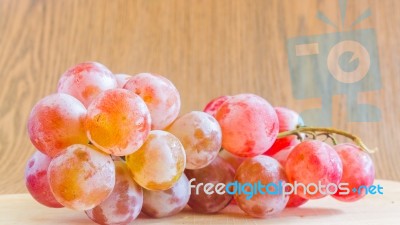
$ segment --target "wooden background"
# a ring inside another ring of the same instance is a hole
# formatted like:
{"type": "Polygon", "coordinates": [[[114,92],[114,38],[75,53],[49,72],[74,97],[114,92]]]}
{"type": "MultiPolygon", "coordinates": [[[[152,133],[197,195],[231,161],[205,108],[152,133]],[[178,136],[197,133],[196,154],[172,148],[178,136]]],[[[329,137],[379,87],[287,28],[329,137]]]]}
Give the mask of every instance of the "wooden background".
{"type": "MultiPolygon", "coordinates": [[[[76,63],[91,60],[98,61],[108,66],[113,72],[133,74],[146,71],[164,75],[171,79],[180,91],[182,99],[182,112],[201,110],[208,100],[220,95],[252,92],[263,96],[274,105],[287,106],[299,111],[320,104],[318,99],[301,101],[294,99],[291,92],[289,69],[285,43],[287,38],[333,32],[337,31],[318,20],[314,17],[319,9],[335,22],[341,21],[337,0],[249,0],[245,1],[225,0],[184,0],[180,1],[158,0],[141,1],[73,0],[64,1],[26,0],[1,0],[0,5],[0,193],[14,193],[25,192],[23,173],[25,162],[34,150],[28,139],[26,128],[27,117],[35,102],[56,90],[57,79],[65,70],[76,63]]],[[[361,136],[369,146],[377,146],[381,150],[373,156],[379,178],[400,180],[400,97],[400,12],[400,1],[394,0],[370,1],[348,0],[347,23],[351,22],[362,12],[369,7],[373,15],[355,28],[376,28],[380,65],[383,86],[382,90],[359,95],[359,100],[377,105],[382,111],[382,120],[377,123],[348,123],[345,118],[344,96],[335,96],[333,109],[335,127],[348,130],[361,136]]]]}

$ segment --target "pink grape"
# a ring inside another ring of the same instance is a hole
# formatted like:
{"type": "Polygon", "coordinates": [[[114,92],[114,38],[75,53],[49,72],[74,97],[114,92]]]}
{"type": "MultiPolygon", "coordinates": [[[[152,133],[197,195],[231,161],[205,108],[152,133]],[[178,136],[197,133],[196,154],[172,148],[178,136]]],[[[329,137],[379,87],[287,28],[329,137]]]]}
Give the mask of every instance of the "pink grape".
{"type": "Polygon", "coordinates": [[[29,116],[28,123],[28,133],[31,141],[36,148],[43,153],[51,157],[53,157],[70,145],[79,143],[84,144],[89,143],[84,128],[84,122],[87,112],[84,106],[78,100],[71,96],[66,94],[59,93],[50,95],[40,100],[33,108],[29,116]]]}
{"type": "Polygon", "coordinates": [[[265,99],[253,94],[241,94],[232,96],[224,103],[221,106],[217,113],[216,118],[220,125],[222,130],[222,147],[233,154],[243,157],[252,157],[263,153],[272,146],[277,137],[279,125],[276,113],[273,108],[265,99]]]}
{"type": "MultiPolygon", "coordinates": [[[[287,180],[283,167],[274,159],[270,157],[261,155],[245,160],[240,166],[236,172],[235,180],[237,180],[239,184],[243,184],[248,183],[253,184],[259,182],[264,185],[273,183],[277,186],[275,187],[268,188],[268,190],[277,192],[283,190],[278,190],[276,189],[281,181],[283,186],[287,180]]],[[[252,197],[244,192],[238,193],[235,194],[235,199],[239,207],[250,216],[262,218],[276,214],[282,211],[285,207],[288,200],[288,196],[281,194],[268,194],[265,189],[263,193],[257,192],[252,197]]],[[[252,190],[250,186],[245,187],[246,192],[251,192],[252,190]]]]}
{"type": "Polygon", "coordinates": [[[179,113],[181,104],[179,92],[173,84],[173,83],[164,77],[155,75],[148,73],[141,73],[134,76],[125,84],[124,89],[129,90],[138,95],[143,99],[149,109],[151,115],[152,121],[152,129],[156,130],[156,129],[160,130],[165,128],[173,122],[177,117],[179,113]]]}
{"type": "Polygon", "coordinates": [[[218,156],[220,157],[230,164],[234,169],[236,171],[237,169],[244,160],[248,158],[241,157],[234,155],[231,153],[223,149],[219,152],[218,156]]]}
{"type": "MultiPolygon", "coordinates": [[[[223,159],[231,165],[236,172],[237,169],[246,158],[245,157],[241,157],[234,155],[231,153],[223,149],[219,152],[218,156],[223,159]]],[[[234,197],[230,203],[231,204],[236,205],[236,202],[234,197]]]]}
{"type": "Polygon", "coordinates": [[[373,162],[370,156],[365,152],[364,152],[358,147],[353,144],[349,143],[345,143],[334,146],[334,150],[335,149],[339,155],[343,163],[343,175],[340,183],[348,183],[348,187],[351,191],[347,194],[340,194],[340,190],[331,196],[340,201],[349,202],[357,201],[366,195],[366,191],[365,188],[361,188],[360,194],[358,191],[361,186],[369,187],[374,183],[375,172],[373,162]],[[356,192],[353,192],[353,188],[355,188],[356,192]]]}
{"type": "Polygon", "coordinates": [[[85,107],[88,107],[94,98],[103,91],[111,89],[117,88],[117,82],[115,77],[108,68],[101,64],[96,62],[85,62],[76,65],[68,69],[61,77],[58,83],[58,93],[65,93],[73,96],[82,102],[85,107]]]}
{"type": "MultiPolygon", "coordinates": [[[[304,123],[302,119],[298,113],[292,110],[282,107],[275,107],[275,110],[277,114],[279,123],[279,132],[282,132],[296,129],[297,126],[301,126],[305,124],[304,123]]],[[[276,139],[275,143],[263,154],[270,156],[271,156],[275,154],[281,150],[289,146],[296,145],[300,142],[297,136],[295,135],[291,135],[282,138],[276,139]]]]}
{"type": "Polygon", "coordinates": [[[63,207],[55,198],[51,191],[50,186],[48,180],[48,174],[47,170],[51,161],[51,158],[37,150],[28,161],[25,170],[25,183],[28,190],[34,199],[38,202],[46,206],[54,208],[59,208],[63,207]]]}
{"type": "Polygon", "coordinates": [[[127,163],[133,175],[134,180],[143,187],[149,190],[165,190],[171,188],[179,179],[183,173],[186,162],[186,158],[184,149],[178,138],[177,138],[169,132],[157,130],[153,130],[149,134],[148,138],[139,150],[127,156],[127,163]]]}
{"type": "Polygon", "coordinates": [[[133,153],[141,147],[146,139],[150,130],[151,124],[150,114],[143,100],[137,95],[124,89],[114,89],[105,91],[96,97],[88,109],[86,123],[87,135],[92,143],[101,150],[107,153],[119,156],[123,156],[133,153]]]}
{"type": "Polygon", "coordinates": [[[115,74],[115,76],[117,83],[118,88],[123,88],[124,86],[131,77],[132,79],[132,76],[131,75],[123,74],[115,74]]]}
{"type": "Polygon", "coordinates": [[[289,155],[291,153],[295,146],[289,146],[283,149],[271,156],[269,156],[275,159],[285,168],[286,162],[289,155]]]}
{"type": "Polygon", "coordinates": [[[99,224],[106,225],[116,224],[123,225],[131,223],[139,214],[142,208],[143,202],[143,193],[142,189],[132,178],[131,173],[127,166],[125,162],[120,161],[116,161],[115,163],[116,177],[115,186],[111,194],[108,198],[92,209],[86,210],[85,212],[90,219],[99,224]]]}
{"type": "Polygon", "coordinates": [[[308,199],[303,198],[298,195],[292,193],[292,194],[289,195],[289,199],[287,205],[286,203],[286,208],[295,208],[300,206],[303,205],[308,202],[308,199]]]}
{"type": "Polygon", "coordinates": [[[50,186],[56,200],[66,207],[78,210],[87,210],[93,208],[98,205],[110,195],[115,185],[115,166],[110,156],[100,152],[91,147],[85,145],[77,144],[69,147],[64,151],[51,160],[48,170],[48,178],[50,186]]]}
{"type": "Polygon", "coordinates": [[[183,174],[180,179],[176,182],[172,188],[162,191],[158,191],[144,190],[144,202],[142,211],[146,214],[152,217],[158,218],[171,216],[176,214],[180,212],[186,205],[189,199],[190,195],[190,191],[189,182],[186,176],[183,174]]]}
{"type": "Polygon", "coordinates": [[[229,96],[221,96],[212,100],[207,104],[203,110],[205,112],[215,117],[217,112],[223,103],[231,97],[229,96]]]}
{"type": "MultiPolygon", "coordinates": [[[[295,146],[289,146],[279,151],[270,157],[276,159],[285,169],[287,158],[295,146]]],[[[293,193],[289,195],[289,200],[286,206],[286,208],[294,207],[298,207],[304,204],[309,200],[299,196],[296,194],[293,193]]]]}
{"type": "Polygon", "coordinates": [[[208,165],[204,168],[193,170],[185,170],[185,173],[189,180],[192,180],[191,184],[195,186],[191,189],[191,193],[190,198],[188,204],[195,212],[204,213],[216,213],[220,211],[225,208],[229,204],[232,199],[232,195],[226,192],[226,193],[221,195],[214,192],[213,194],[206,194],[204,190],[204,186],[199,184],[202,183],[204,184],[209,183],[214,184],[214,188],[218,183],[228,184],[227,183],[233,182],[235,172],[232,166],[224,160],[218,157],[208,165]]]}
{"type": "Polygon", "coordinates": [[[168,127],[167,131],[173,134],[181,141],[186,153],[186,169],[197,169],[205,167],[213,161],[217,155],[221,147],[221,140],[222,138],[221,129],[215,118],[206,113],[198,111],[192,111],[178,118],[173,124],[168,127]]]}
{"type": "Polygon", "coordinates": [[[323,142],[315,140],[311,140],[307,141],[304,141],[296,146],[289,155],[285,165],[288,178],[291,183],[297,182],[305,185],[306,187],[311,184],[308,192],[301,185],[297,190],[297,194],[301,197],[307,199],[316,199],[325,197],[330,190],[330,187],[326,188],[327,184],[333,184],[338,185],[342,177],[343,169],[342,162],[339,156],[331,146],[323,142]],[[318,188],[319,182],[326,187],[318,188]]]}

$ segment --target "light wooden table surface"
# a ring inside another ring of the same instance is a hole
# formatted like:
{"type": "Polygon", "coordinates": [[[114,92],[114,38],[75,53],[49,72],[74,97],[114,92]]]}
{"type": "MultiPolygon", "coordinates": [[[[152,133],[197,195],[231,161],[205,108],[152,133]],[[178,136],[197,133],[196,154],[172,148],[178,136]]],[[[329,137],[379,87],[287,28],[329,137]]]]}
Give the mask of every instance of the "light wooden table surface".
{"type": "MultiPolygon", "coordinates": [[[[318,225],[322,224],[331,225],[375,225],[379,224],[392,225],[396,225],[400,224],[400,182],[377,180],[375,184],[380,184],[383,188],[383,195],[369,195],[356,202],[350,203],[339,202],[329,197],[318,200],[309,201],[306,204],[299,208],[286,209],[280,214],[270,218],[260,219],[250,217],[240,210],[236,205],[232,205],[217,214],[211,215],[193,213],[189,208],[174,216],[160,219],[153,219],[142,215],[131,224],[165,224],[170,225],[191,224],[235,224],[248,225],[275,224],[318,225]]],[[[55,209],[47,208],[37,203],[27,194],[15,194],[11,195],[0,195],[0,225],[20,225],[24,224],[37,225],[69,225],[92,224],[84,213],[63,208],[61,209],[55,209]]]]}
{"type": "MultiPolygon", "coordinates": [[[[147,71],[165,75],[175,83],[182,96],[182,113],[194,110],[201,110],[210,99],[220,95],[252,92],[262,96],[276,106],[286,106],[299,111],[321,104],[318,99],[298,100],[292,96],[286,42],[287,38],[336,32],[336,30],[315,18],[318,11],[324,12],[332,21],[340,22],[340,11],[336,0],[250,0],[246,1],[226,0],[164,0],[135,1],[127,0],[108,1],[104,0],[75,0],[61,1],[1,0],[0,8],[0,194],[26,192],[23,180],[23,170],[27,159],[34,150],[27,136],[26,127],[27,118],[31,108],[38,100],[55,91],[59,76],[69,67],[79,62],[91,60],[102,62],[116,73],[124,72],[130,74],[147,71]]],[[[363,0],[348,0],[346,23],[350,23],[367,8],[371,8],[371,17],[356,26],[357,29],[375,28],[379,53],[373,60],[379,58],[382,83],[382,90],[360,94],[359,101],[372,103],[382,110],[381,122],[361,123],[348,123],[346,118],[345,96],[334,96],[333,117],[335,127],[351,131],[361,136],[369,146],[379,147],[380,151],[373,156],[379,178],[400,180],[400,174],[400,127],[400,43],[400,1],[394,0],[369,1],[363,0]]]]}

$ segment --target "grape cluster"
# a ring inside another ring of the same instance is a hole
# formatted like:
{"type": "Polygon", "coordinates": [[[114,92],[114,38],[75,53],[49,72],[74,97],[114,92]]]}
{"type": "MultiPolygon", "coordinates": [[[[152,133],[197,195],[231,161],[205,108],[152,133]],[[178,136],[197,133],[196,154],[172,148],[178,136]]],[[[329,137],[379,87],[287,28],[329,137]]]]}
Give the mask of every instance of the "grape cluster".
{"type": "MultiPolygon", "coordinates": [[[[232,189],[227,188],[223,194],[214,191],[210,194],[210,187],[235,183],[291,183],[300,182],[306,185],[313,183],[331,184],[348,183],[350,188],[372,185],[374,178],[374,169],[371,157],[358,145],[347,143],[332,146],[320,140],[304,140],[312,131],[302,132],[299,127],[304,125],[300,116],[295,112],[286,108],[272,107],[268,101],[254,94],[241,94],[216,98],[206,105],[203,111],[194,111],[178,116],[181,105],[179,93],[171,81],[162,76],[146,73],[142,73],[132,76],[125,74],[114,74],[102,64],[95,62],[85,62],[71,67],[59,79],[57,92],[42,99],[33,107],[28,120],[28,133],[31,141],[37,150],[28,161],[25,172],[26,185],[33,198],[45,206],[56,208],[65,207],[85,212],[90,219],[99,224],[128,224],[137,218],[140,212],[155,218],[170,216],[179,213],[187,204],[198,213],[217,213],[230,204],[236,204],[246,213],[255,217],[264,217],[278,213],[286,207],[297,207],[312,199],[326,197],[323,193],[312,194],[306,193],[271,195],[256,192],[249,200],[247,193],[251,187],[245,187],[242,192],[231,193],[232,189]]],[[[350,192],[346,195],[335,193],[330,195],[341,201],[355,201],[367,194],[350,192]]]]}

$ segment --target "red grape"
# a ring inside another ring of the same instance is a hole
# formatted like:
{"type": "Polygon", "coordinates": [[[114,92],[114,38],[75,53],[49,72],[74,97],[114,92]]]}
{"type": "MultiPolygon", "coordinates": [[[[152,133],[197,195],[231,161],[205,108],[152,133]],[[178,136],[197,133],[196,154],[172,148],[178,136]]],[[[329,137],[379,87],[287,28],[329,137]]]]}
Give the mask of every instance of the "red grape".
{"type": "MultiPolygon", "coordinates": [[[[289,146],[279,151],[275,154],[270,157],[276,159],[285,169],[287,158],[295,146],[289,146]]],[[[304,198],[303,198],[293,193],[289,195],[289,200],[287,204],[286,205],[287,208],[292,207],[298,207],[304,204],[309,200],[304,198]]]]}
{"type": "Polygon", "coordinates": [[[275,159],[285,168],[286,162],[289,155],[291,153],[295,146],[289,146],[281,150],[275,154],[271,156],[271,157],[275,159]]]}
{"type": "Polygon", "coordinates": [[[308,202],[308,199],[303,198],[298,195],[292,193],[292,194],[289,195],[289,199],[286,205],[286,208],[295,208],[300,206],[308,202]]]}
{"type": "Polygon", "coordinates": [[[224,149],[238,156],[245,157],[250,157],[264,153],[268,149],[270,148],[276,139],[279,126],[277,116],[273,108],[265,99],[253,94],[238,94],[240,95],[231,96],[220,108],[217,113],[216,118],[220,124],[222,131],[222,145],[224,149]]]}
{"type": "Polygon", "coordinates": [[[54,158],[52,160],[48,169],[48,178],[51,189],[57,201],[66,207],[78,210],[88,210],[98,205],[110,195],[115,185],[115,166],[110,156],[98,151],[91,147],[79,144],[76,144],[69,147],[54,158]]]}
{"type": "Polygon", "coordinates": [[[231,97],[229,96],[221,96],[212,100],[207,104],[203,110],[205,112],[215,117],[217,112],[223,103],[231,97]]]}
{"type": "Polygon", "coordinates": [[[148,73],[141,73],[134,76],[125,84],[124,89],[129,90],[138,95],[143,99],[147,106],[150,112],[152,121],[152,129],[164,129],[174,121],[177,117],[179,113],[181,104],[179,92],[173,84],[173,83],[164,77],[155,75],[148,73]]]}
{"type": "Polygon", "coordinates": [[[117,82],[115,77],[108,68],[101,64],[96,62],[85,62],[76,65],[67,70],[61,77],[58,83],[58,93],[65,93],[73,96],[82,102],[85,107],[88,107],[94,98],[103,91],[111,89],[117,88],[117,82]]]}
{"type": "Polygon", "coordinates": [[[189,199],[190,195],[190,191],[189,182],[186,176],[183,174],[179,180],[175,184],[172,188],[162,191],[158,191],[144,190],[144,202],[142,211],[146,214],[152,217],[158,218],[170,216],[174,215],[180,212],[186,205],[189,199]]]}
{"type": "Polygon", "coordinates": [[[84,128],[84,122],[87,112],[84,106],[78,100],[71,96],[66,94],[59,93],[57,94],[53,94],[46,97],[39,101],[33,108],[29,116],[28,123],[28,133],[31,141],[36,148],[43,153],[51,157],[55,156],[69,146],[73,144],[87,144],[88,140],[84,128]]]}
{"type": "Polygon", "coordinates": [[[340,191],[336,192],[333,196],[335,199],[346,202],[351,202],[356,201],[360,199],[367,194],[365,188],[361,188],[359,194],[359,188],[362,186],[369,188],[369,186],[373,184],[374,180],[375,172],[373,162],[370,156],[365,152],[364,152],[358,147],[353,144],[345,143],[334,146],[334,148],[338,153],[343,163],[343,175],[340,183],[349,183],[348,187],[351,191],[347,194],[340,194],[340,191]],[[354,187],[356,191],[353,192],[354,187]]]}
{"type": "Polygon", "coordinates": [[[122,156],[130,154],[139,149],[143,144],[147,137],[150,130],[151,122],[150,114],[143,100],[138,95],[123,89],[114,89],[112,90],[107,90],[96,97],[88,109],[86,124],[87,134],[91,142],[98,148],[107,153],[119,156],[122,156]]]}
{"type": "Polygon", "coordinates": [[[116,79],[118,88],[123,88],[124,86],[131,77],[132,79],[132,76],[131,75],[123,74],[115,74],[116,79]]]}
{"type": "Polygon", "coordinates": [[[167,131],[170,132],[180,140],[186,152],[186,169],[197,169],[205,167],[215,159],[221,147],[221,128],[215,118],[206,113],[198,111],[192,111],[180,117],[168,127],[167,131]]]}
{"type": "Polygon", "coordinates": [[[171,188],[179,179],[183,173],[185,167],[186,161],[185,151],[178,138],[177,138],[169,132],[157,130],[152,130],[142,147],[137,151],[127,156],[127,163],[131,171],[136,182],[143,187],[149,190],[165,190],[171,188]]]}
{"type": "Polygon", "coordinates": [[[51,161],[51,158],[37,150],[28,161],[25,170],[25,178],[26,186],[28,190],[34,199],[40,203],[46,206],[54,208],[59,208],[63,207],[55,198],[51,191],[48,179],[48,174],[47,170],[51,161]]]}
{"type": "MultiPolygon", "coordinates": [[[[302,119],[297,112],[291,110],[283,107],[275,107],[275,110],[277,114],[279,123],[279,132],[282,132],[297,129],[295,128],[299,125],[304,125],[304,123],[302,119]]],[[[275,143],[263,154],[270,156],[271,156],[275,154],[281,150],[289,146],[296,145],[300,142],[297,136],[295,135],[291,135],[282,138],[276,139],[275,143]]]]}
{"type": "MultiPolygon", "coordinates": [[[[287,180],[284,169],[282,167],[276,160],[267,156],[262,155],[247,159],[239,166],[236,172],[235,180],[237,180],[242,185],[246,183],[253,184],[259,182],[263,185],[266,185],[269,191],[274,192],[278,192],[283,190],[277,190],[279,183],[285,184],[287,180]],[[277,185],[268,187],[267,185],[272,184],[277,185]]],[[[241,193],[236,192],[235,199],[239,207],[248,214],[254,217],[261,217],[259,218],[270,216],[281,212],[285,207],[288,200],[288,196],[281,194],[271,194],[264,190],[265,193],[256,192],[250,199],[248,193],[254,191],[250,186],[246,186],[244,191],[241,193]]]]}
{"type": "Polygon", "coordinates": [[[234,169],[236,172],[236,170],[245,159],[247,159],[248,158],[241,157],[234,155],[231,153],[223,149],[219,152],[218,156],[220,157],[230,164],[234,169]]]}
{"type": "Polygon", "coordinates": [[[208,183],[215,185],[214,186],[220,183],[226,184],[234,181],[234,170],[232,166],[224,160],[218,157],[207,166],[203,168],[195,170],[185,170],[185,173],[189,180],[195,179],[190,183],[196,187],[191,188],[191,193],[190,198],[188,204],[195,212],[204,213],[216,213],[225,208],[229,204],[232,199],[232,195],[227,192],[221,195],[215,192],[212,194],[208,194],[204,192],[205,186],[200,184],[201,183],[205,184],[208,183]]]}
{"type": "Polygon", "coordinates": [[[92,209],[85,211],[85,212],[89,218],[99,224],[109,225],[114,224],[120,224],[118,225],[128,224],[134,220],[139,214],[141,210],[143,202],[143,193],[142,189],[139,185],[135,183],[131,176],[131,173],[128,168],[125,162],[120,161],[116,161],[115,163],[116,177],[115,186],[111,194],[108,198],[92,209]]]}
{"type": "Polygon", "coordinates": [[[304,187],[300,186],[297,189],[297,194],[301,197],[308,199],[318,199],[326,196],[330,187],[326,188],[329,184],[338,185],[342,177],[343,168],[341,159],[334,149],[329,145],[323,142],[315,140],[311,140],[307,141],[304,141],[296,146],[288,156],[285,167],[288,178],[291,183],[297,182],[303,184],[306,186],[310,185],[307,192],[304,187]],[[322,187],[318,184],[324,185],[322,187]]]}

